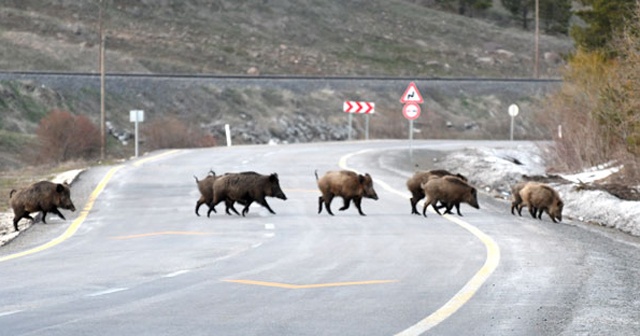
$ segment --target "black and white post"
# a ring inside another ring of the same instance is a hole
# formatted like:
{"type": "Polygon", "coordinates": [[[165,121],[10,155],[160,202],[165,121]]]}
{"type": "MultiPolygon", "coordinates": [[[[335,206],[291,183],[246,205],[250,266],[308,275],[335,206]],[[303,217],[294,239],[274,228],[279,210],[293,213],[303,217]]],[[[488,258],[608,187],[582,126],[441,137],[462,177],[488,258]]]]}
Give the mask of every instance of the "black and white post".
{"type": "Polygon", "coordinates": [[[131,110],[130,113],[130,122],[134,122],[135,126],[135,156],[137,159],[139,152],[138,148],[139,144],[138,128],[138,123],[144,121],[144,111],[142,110],[131,110]]]}

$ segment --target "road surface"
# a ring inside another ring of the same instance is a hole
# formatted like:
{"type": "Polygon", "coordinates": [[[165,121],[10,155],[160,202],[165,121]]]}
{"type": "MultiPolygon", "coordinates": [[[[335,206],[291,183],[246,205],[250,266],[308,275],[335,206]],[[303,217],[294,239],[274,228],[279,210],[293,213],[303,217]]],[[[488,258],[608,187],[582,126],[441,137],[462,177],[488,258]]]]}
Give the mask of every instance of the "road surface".
{"type": "MultiPolygon", "coordinates": [[[[639,241],[619,234],[590,229],[573,223],[558,224],[510,215],[508,203],[481,195],[479,211],[463,204],[463,216],[411,215],[405,181],[411,175],[410,162],[389,163],[389,153],[408,152],[408,141],[375,141],[271,146],[247,146],[161,151],[115,166],[94,168],[81,175],[71,190],[78,212],[68,214],[66,222],[51,216],[50,225],[37,224],[0,250],[0,334],[5,335],[492,335],[639,335],[639,241]],[[287,200],[268,198],[275,215],[255,203],[246,217],[224,215],[224,203],[207,219],[204,205],[198,218],[193,211],[199,195],[193,175],[203,178],[211,168],[217,173],[252,170],[263,174],[278,173],[287,200]],[[342,199],[334,199],[334,216],[318,212],[318,193],[314,173],[344,168],[372,174],[380,200],[363,199],[362,207],[367,216],[360,216],[354,207],[338,212],[342,199]]],[[[471,142],[417,141],[410,149],[435,155],[475,144],[471,142]]]]}

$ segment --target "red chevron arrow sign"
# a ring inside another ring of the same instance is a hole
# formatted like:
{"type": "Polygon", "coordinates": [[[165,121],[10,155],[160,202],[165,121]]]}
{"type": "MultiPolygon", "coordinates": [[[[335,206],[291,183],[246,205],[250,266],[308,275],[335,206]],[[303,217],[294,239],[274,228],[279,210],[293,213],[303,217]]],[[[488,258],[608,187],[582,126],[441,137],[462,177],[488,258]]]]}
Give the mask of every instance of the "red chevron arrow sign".
{"type": "Polygon", "coordinates": [[[355,101],[345,101],[343,105],[343,109],[345,113],[371,114],[375,112],[375,105],[373,102],[355,101]]]}

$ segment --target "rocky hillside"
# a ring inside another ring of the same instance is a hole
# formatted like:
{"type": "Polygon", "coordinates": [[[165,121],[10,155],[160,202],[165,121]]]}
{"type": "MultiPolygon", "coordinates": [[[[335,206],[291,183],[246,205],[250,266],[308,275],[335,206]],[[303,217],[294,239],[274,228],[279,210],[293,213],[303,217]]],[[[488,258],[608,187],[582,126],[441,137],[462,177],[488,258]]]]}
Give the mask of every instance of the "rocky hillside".
{"type": "MultiPolygon", "coordinates": [[[[508,137],[507,105],[518,102],[523,112],[516,127],[516,138],[527,139],[545,137],[546,131],[538,128],[534,111],[537,101],[553,88],[554,83],[446,81],[427,81],[427,77],[526,78],[533,73],[533,33],[514,27],[502,27],[490,22],[443,12],[402,0],[299,1],[195,0],[130,1],[104,0],[103,23],[106,40],[106,73],[250,75],[257,78],[238,78],[230,80],[107,76],[106,89],[107,118],[119,134],[132,131],[127,115],[130,109],[145,109],[149,121],[169,115],[201,128],[223,141],[223,125],[229,123],[235,130],[234,143],[247,143],[316,141],[345,139],[349,131],[341,103],[345,100],[365,100],[376,102],[376,113],[371,119],[371,137],[376,138],[403,138],[407,136],[407,121],[402,118],[398,99],[410,81],[415,79],[425,98],[422,117],[416,123],[416,138],[450,138],[503,139],[508,137]],[[323,77],[315,80],[262,80],[266,75],[327,76],[404,76],[398,80],[335,80],[323,77]]],[[[98,72],[99,1],[61,0],[44,2],[32,0],[3,1],[0,15],[0,71],[45,71],[98,72]]],[[[66,76],[24,76],[6,73],[0,76],[0,149],[3,153],[1,167],[17,167],[23,164],[24,150],[20,145],[31,141],[38,122],[50,109],[57,108],[85,115],[98,122],[99,114],[99,77],[70,78],[66,76]]],[[[557,78],[562,62],[561,55],[571,50],[572,42],[566,37],[541,36],[541,73],[542,78],[557,78]]],[[[365,120],[355,117],[356,137],[363,138],[365,120]]],[[[110,154],[129,151],[112,147],[110,154]]]]}

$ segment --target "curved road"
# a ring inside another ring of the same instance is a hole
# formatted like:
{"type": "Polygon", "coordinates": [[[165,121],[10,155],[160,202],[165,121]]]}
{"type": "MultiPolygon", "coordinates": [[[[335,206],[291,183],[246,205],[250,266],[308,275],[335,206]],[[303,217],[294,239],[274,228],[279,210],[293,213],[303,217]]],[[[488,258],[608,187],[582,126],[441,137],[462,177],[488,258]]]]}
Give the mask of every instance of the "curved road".
{"type": "MultiPolygon", "coordinates": [[[[430,212],[427,218],[411,215],[405,181],[410,176],[406,140],[271,146],[248,146],[159,152],[113,167],[97,167],[83,174],[71,190],[78,212],[66,213],[68,222],[52,218],[49,225],[37,224],[0,250],[0,334],[13,335],[451,335],[622,335],[639,334],[640,240],[613,232],[595,229],[575,223],[559,224],[510,215],[508,203],[482,196],[480,210],[462,205],[463,217],[439,216],[430,212]],[[288,200],[268,199],[275,216],[255,203],[246,217],[224,215],[223,203],[210,218],[193,214],[198,195],[193,176],[203,177],[210,168],[218,173],[251,170],[266,174],[277,172],[288,200]],[[353,208],[339,213],[340,199],[334,200],[335,217],[317,213],[318,195],[314,174],[343,167],[372,174],[380,200],[363,200],[364,218],[353,208]]],[[[475,144],[467,142],[419,141],[412,146],[421,153],[437,153],[475,144]]],[[[484,143],[488,145],[510,145],[506,143],[484,143]]]]}

